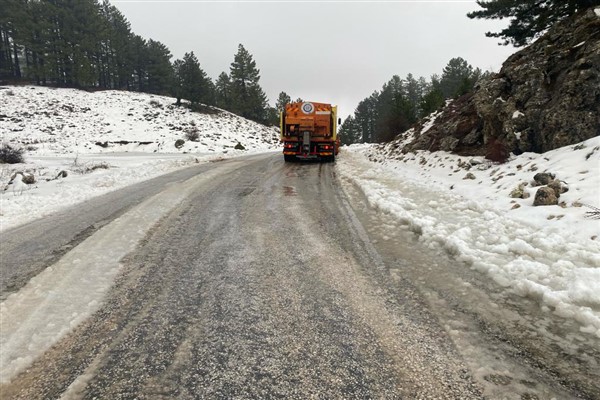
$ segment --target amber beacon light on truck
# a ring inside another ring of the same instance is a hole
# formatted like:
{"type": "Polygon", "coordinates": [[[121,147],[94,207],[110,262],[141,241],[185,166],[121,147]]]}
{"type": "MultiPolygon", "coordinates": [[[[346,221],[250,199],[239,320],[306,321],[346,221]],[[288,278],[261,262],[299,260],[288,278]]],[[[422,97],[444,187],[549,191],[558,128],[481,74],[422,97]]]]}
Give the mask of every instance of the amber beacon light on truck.
{"type": "Polygon", "coordinates": [[[339,151],[340,142],[337,136],[337,128],[341,121],[337,117],[337,107],[330,104],[311,102],[288,103],[280,115],[281,139],[283,143],[283,152],[285,161],[292,161],[298,159],[317,159],[329,161],[334,161],[339,151]]]}

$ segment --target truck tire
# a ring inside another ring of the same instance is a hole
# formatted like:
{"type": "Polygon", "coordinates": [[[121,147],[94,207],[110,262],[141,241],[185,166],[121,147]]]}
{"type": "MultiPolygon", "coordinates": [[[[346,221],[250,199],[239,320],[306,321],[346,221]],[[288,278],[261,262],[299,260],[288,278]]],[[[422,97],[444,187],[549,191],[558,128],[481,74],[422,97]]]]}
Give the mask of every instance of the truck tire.
{"type": "Polygon", "coordinates": [[[284,161],[286,162],[290,162],[294,161],[295,157],[292,155],[284,155],[284,161]]]}

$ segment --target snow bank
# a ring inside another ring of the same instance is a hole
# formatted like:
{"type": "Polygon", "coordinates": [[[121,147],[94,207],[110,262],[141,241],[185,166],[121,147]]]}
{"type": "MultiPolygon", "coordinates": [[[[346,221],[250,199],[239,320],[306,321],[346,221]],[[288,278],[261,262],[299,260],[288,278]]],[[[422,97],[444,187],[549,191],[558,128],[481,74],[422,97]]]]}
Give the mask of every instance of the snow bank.
{"type": "Polygon", "coordinates": [[[399,155],[397,160],[383,159],[381,151],[370,145],[351,146],[339,157],[337,167],[342,179],[358,187],[366,196],[371,206],[391,216],[401,229],[413,231],[425,245],[442,248],[469,267],[487,274],[498,284],[520,295],[536,298],[545,307],[564,317],[579,321],[583,331],[600,336],[600,221],[584,217],[587,209],[578,204],[600,205],[600,151],[600,138],[593,138],[577,146],[571,146],[541,155],[524,154],[503,165],[491,165],[480,159],[478,166],[469,170],[476,179],[463,179],[468,172],[460,167],[467,159],[445,153],[420,152],[416,154],[399,155]],[[521,182],[530,181],[536,171],[541,172],[546,170],[556,173],[558,178],[568,182],[570,190],[561,196],[564,208],[558,206],[532,207],[533,196],[527,199],[511,199],[508,194],[521,182]]]}
{"type": "Polygon", "coordinates": [[[186,154],[108,153],[98,155],[86,154],[71,158],[62,156],[28,157],[28,164],[4,165],[0,166],[0,188],[6,188],[0,195],[0,232],[42,217],[95,197],[154,177],[197,164],[248,153],[240,151],[233,151],[225,155],[213,154],[186,154]],[[6,185],[16,171],[24,171],[34,174],[37,183],[28,186],[22,191],[13,191],[13,185],[6,185]],[[56,178],[61,171],[67,171],[67,178],[56,178]]]}

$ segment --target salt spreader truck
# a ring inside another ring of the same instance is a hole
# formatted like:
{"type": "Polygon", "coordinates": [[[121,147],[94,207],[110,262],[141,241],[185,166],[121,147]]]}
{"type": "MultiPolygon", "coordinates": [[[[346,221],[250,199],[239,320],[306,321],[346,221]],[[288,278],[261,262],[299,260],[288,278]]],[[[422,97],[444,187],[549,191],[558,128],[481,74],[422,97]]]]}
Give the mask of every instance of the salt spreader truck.
{"type": "Polygon", "coordinates": [[[316,159],[334,161],[339,151],[340,142],[337,136],[337,126],[342,122],[337,116],[337,107],[330,104],[311,102],[288,103],[280,116],[281,139],[284,146],[283,152],[285,161],[292,161],[296,159],[316,159]]]}

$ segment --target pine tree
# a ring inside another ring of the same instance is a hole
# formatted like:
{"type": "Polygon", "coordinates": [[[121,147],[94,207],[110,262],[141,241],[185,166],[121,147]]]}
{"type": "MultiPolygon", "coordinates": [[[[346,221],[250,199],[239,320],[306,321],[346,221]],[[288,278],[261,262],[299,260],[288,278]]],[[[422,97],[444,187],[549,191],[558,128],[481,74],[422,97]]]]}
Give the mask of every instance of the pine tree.
{"type": "Polygon", "coordinates": [[[147,67],[148,61],[147,48],[147,44],[145,39],[138,35],[133,35],[129,43],[130,60],[132,72],[132,89],[142,92],[145,91],[147,79],[147,67]]]}
{"type": "MultiPolygon", "coordinates": [[[[407,99],[410,105],[411,111],[410,115],[408,116],[410,120],[415,121],[420,114],[420,105],[423,93],[422,92],[422,85],[414,77],[410,72],[406,78],[404,82],[406,93],[407,99]]],[[[422,77],[419,79],[423,79],[422,77]]]]}
{"type": "Polygon", "coordinates": [[[101,16],[100,7],[96,0],[80,0],[67,4],[72,4],[72,12],[70,20],[73,24],[69,37],[70,51],[72,62],[71,68],[72,72],[72,80],[71,85],[79,87],[89,87],[98,85],[99,67],[100,62],[98,55],[101,49],[99,40],[103,26],[103,21],[101,16]]]}
{"type": "Polygon", "coordinates": [[[438,76],[434,74],[431,78],[431,82],[424,95],[422,99],[421,104],[422,116],[426,116],[442,107],[445,99],[443,94],[441,88],[440,80],[438,76]]]}
{"type": "Polygon", "coordinates": [[[209,76],[203,71],[205,80],[206,88],[206,92],[202,100],[204,104],[209,105],[215,105],[215,84],[209,76]]]}
{"type": "Polygon", "coordinates": [[[340,138],[342,144],[348,145],[362,142],[361,132],[360,128],[355,119],[352,115],[349,115],[344,121],[340,127],[338,134],[340,138]]]}
{"type": "Polygon", "coordinates": [[[51,72],[55,81],[61,85],[83,87],[96,86],[99,74],[97,68],[99,63],[98,56],[100,52],[100,42],[102,23],[100,8],[96,0],[82,0],[78,1],[64,0],[41,2],[45,7],[46,16],[49,42],[47,43],[46,50],[50,54],[49,61],[52,67],[51,72]]]}
{"type": "Polygon", "coordinates": [[[477,4],[483,9],[466,14],[470,18],[499,19],[510,18],[509,26],[499,32],[487,32],[486,36],[504,39],[501,44],[512,44],[518,47],[526,45],[539,36],[555,23],[577,12],[600,4],[597,0],[478,0],[477,4]]]}
{"type": "Polygon", "coordinates": [[[0,3],[0,34],[0,77],[19,78],[22,76],[21,69],[18,56],[21,50],[23,43],[24,30],[30,25],[30,19],[27,10],[27,5],[21,1],[13,0],[2,0],[0,3]]]}
{"type": "Polygon", "coordinates": [[[384,84],[377,98],[375,126],[373,140],[376,142],[384,142],[392,139],[398,134],[409,128],[417,120],[418,96],[418,83],[409,73],[408,80],[403,81],[397,74],[384,84]],[[415,97],[412,100],[410,96],[415,97]]]}
{"type": "Polygon", "coordinates": [[[184,63],[182,59],[178,59],[173,62],[172,66],[173,76],[172,80],[171,93],[176,99],[176,105],[179,106],[181,105],[181,101],[185,94],[184,91],[184,80],[183,76],[184,70],[184,63]]]}
{"type": "Polygon", "coordinates": [[[170,60],[172,56],[168,48],[160,42],[149,39],[147,43],[147,64],[146,68],[147,74],[147,85],[146,90],[151,93],[160,94],[167,94],[172,84],[173,70],[170,60]]]}
{"type": "Polygon", "coordinates": [[[424,108],[423,110],[424,98],[425,96],[429,91],[431,85],[427,80],[427,79],[421,76],[418,80],[419,94],[419,101],[417,106],[416,107],[418,111],[418,118],[421,118],[426,115],[424,108]]]}
{"type": "Polygon", "coordinates": [[[108,88],[130,89],[131,77],[133,74],[133,67],[131,50],[129,43],[133,35],[131,31],[130,23],[119,10],[108,2],[108,0],[104,0],[101,9],[106,26],[106,30],[103,36],[102,40],[104,48],[104,58],[102,72],[105,75],[99,79],[101,83],[100,86],[108,88]]]}
{"type": "Polygon", "coordinates": [[[231,83],[230,77],[226,72],[222,72],[218,77],[215,86],[215,105],[220,108],[227,110],[230,110],[232,102],[231,83]]]}
{"type": "Polygon", "coordinates": [[[159,42],[151,40],[147,41],[131,32],[129,21],[107,0],[0,0],[0,78],[17,79],[21,77],[34,80],[39,84],[48,84],[65,86],[133,89],[163,93],[169,90],[172,75],[169,49],[159,42]]]}
{"type": "Polygon", "coordinates": [[[213,96],[212,91],[212,83],[205,73],[201,68],[198,60],[193,52],[185,54],[178,68],[178,77],[182,90],[182,97],[190,101],[193,106],[201,102],[205,104],[213,104],[212,100],[213,96]]]}
{"type": "Polygon", "coordinates": [[[356,123],[360,130],[360,134],[363,142],[370,143],[375,142],[376,138],[376,122],[378,117],[377,110],[379,93],[376,90],[370,97],[366,98],[359,103],[355,111],[355,115],[354,116],[356,123]]]}
{"type": "Polygon", "coordinates": [[[260,76],[254,60],[251,54],[240,43],[238,50],[230,67],[230,72],[232,101],[231,108],[233,112],[246,118],[259,122],[266,122],[266,115],[267,99],[265,94],[259,84],[260,76]]]}
{"type": "Polygon", "coordinates": [[[440,83],[440,88],[445,98],[452,98],[457,97],[469,91],[472,87],[471,83],[473,78],[473,68],[461,56],[456,58],[452,58],[444,68],[440,83]]]}
{"type": "Polygon", "coordinates": [[[276,106],[275,107],[278,113],[284,111],[286,104],[290,104],[291,102],[291,97],[286,93],[282,91],[280,93],[276,102],[276,106]]]}
{"type": "Polygon", "coordinates": [[[274,126],[279,126],[280,118],[280,116],[278,110],[274,107],[268,106],[265,111],[265,122],[267,125],[274,126]]]}
{"type": "Polygon", "coordinates": [[[391,135],[392,126],[398,116],[398,111],[396,107],[399,98],[401,98],[405,96],[403,84],[399,76],[394,75],[390,80],[384,84],[376,99],[375,104],[376,110],[373,131],[374,132],[371,138],[371,141],[380,142],[391,135]]]}

